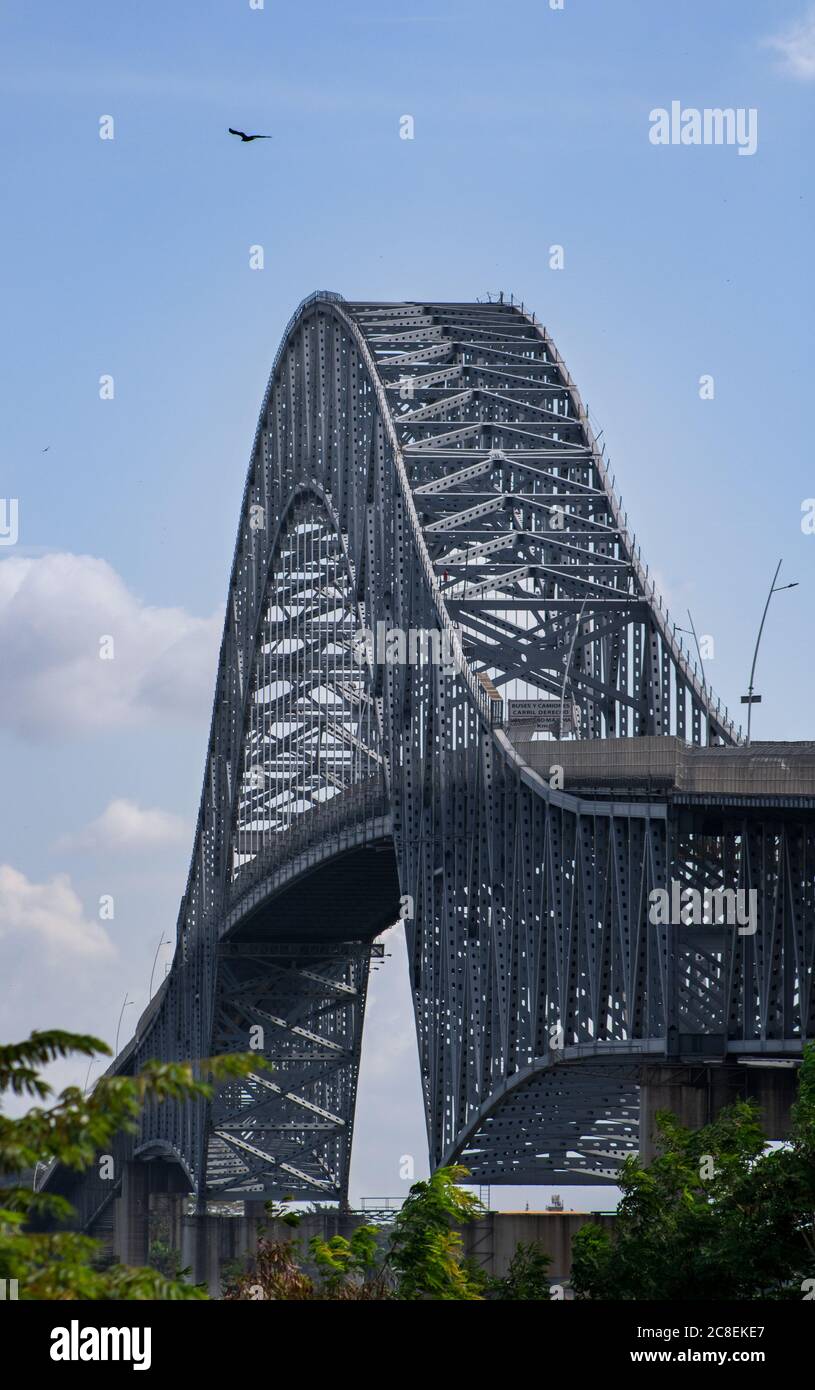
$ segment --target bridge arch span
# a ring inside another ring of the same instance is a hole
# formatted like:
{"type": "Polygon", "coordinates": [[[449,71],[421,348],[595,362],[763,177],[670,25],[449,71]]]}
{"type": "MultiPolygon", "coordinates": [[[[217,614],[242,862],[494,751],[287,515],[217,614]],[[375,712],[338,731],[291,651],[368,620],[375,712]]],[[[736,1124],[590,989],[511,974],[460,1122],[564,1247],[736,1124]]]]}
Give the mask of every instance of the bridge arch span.
{"type": "MultiPolygon", "coordinates": [[[[781,1009],[768,1012],[761,978],[772,956],[773,926],[750,948],[736,938],[698,950],[648,918],[650,892],[678,875],[687,883],[748,884],[760,851],[733,822],[716,832],[672,782],[643,783],[628,752],[643,740],[739,752],[739,734],[686,652],[650,576],[579,393],[545,327],[516,304],[351,302],[320,291],[303,301],[287,327],[264,396],[246,480],[230,581],[201,802],[171,976],[126,1055],[130,1067],[151,1056],[204,1058],[220,1048],[246,1048],[254,1027],[276,1071],[226,1088],[213,1104],[147,1110],[138,1141],[182,1153],[200,1196],[267,1194],[345,1198],[367,971],[373,934],[390,914],[404,917],[431,1159],[471,1154],[474,1175],[499,1181],[501,1146],[514,1155],[512,1181],[608,1177],[635,1142],[633,1066],[646,1055],[668,1054],[674,1037],[761,1039],[775,1028],[795,1047],[810,1020],[812,902],[796,925],[790,897],[787,954],[797,985],[781,1009]],[[318,883],[348,885],[367,854],[383,868],[356,934],[346,913],[319,906],[318,883]],[[614,750],[615,774],[561,776],[575,743],[614,750]],[[608,1143],[564,1146],[576,1123],[588,1135],[600,1124],[608,1143]],[[289,905],[313,891],[309,920],[298,922],[289,905]],[[732,1016],[734,980],[749,1002],[732,1016]]],[[[802,812],[789,851],[809,865],[810,830],[802,812]]]]}

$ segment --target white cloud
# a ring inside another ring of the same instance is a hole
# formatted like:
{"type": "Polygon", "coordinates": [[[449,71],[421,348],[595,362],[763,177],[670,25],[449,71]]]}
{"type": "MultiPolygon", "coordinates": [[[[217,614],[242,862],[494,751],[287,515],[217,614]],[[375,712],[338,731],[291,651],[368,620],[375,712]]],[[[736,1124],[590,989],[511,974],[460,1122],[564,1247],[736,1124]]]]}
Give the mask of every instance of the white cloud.
{"type": "Polygon", "coordinates": [[[57,842],[57,849],[96,852],[136,852],[147,849],[157,849],[188,842],[190,831],[186,821],[181,817],[157,808],[143,809],[128,799],[113,799],[97,818],[79,830],[62,836],[57,842]]]}
{"type": "Polygon", "coordinates": [[[107,562],[85,555],[54,553],[38,558],[12,556],[0,561],[0,721],[23,735],[39,739],[75,735],[90,731],[166,721],[181,721],[206,717],[210,707],[221,625],[220,618],[197,619],[179,608],[150,607],[137,598],[107,562]],[[113,659],[100,659],[100,639],[113,637],[113,659]]]}
{"type": "Polygon", "coordinates": [[[82,905],[66,874],[58,874],[47,883],[39,884],[30,882],[25,875],[6,864],[0,866],[0,940],[13,947],[15,952],[31,955],[32,947],[38,954],[44,949],[49,960],[81,957],[92,958],[109,957],[114,954],[114,948],[101,923],[85,917],[82,905]]]}
{"type": "Polygon", "coordinates": [[[780,54],[783,62],[784,69],[796,78],[803,80],[815,80],[815,5],[812,5],[802,19],[778,35],[766,40],[766,44],[780,54]]]}

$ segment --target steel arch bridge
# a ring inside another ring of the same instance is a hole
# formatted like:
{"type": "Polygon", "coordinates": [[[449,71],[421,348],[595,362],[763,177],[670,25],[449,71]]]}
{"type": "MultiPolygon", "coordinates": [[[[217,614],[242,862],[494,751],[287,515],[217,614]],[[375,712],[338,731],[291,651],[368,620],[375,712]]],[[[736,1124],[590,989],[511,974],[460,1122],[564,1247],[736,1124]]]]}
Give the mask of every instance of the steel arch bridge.
{"type": "MultiPolygon", "coordinates": [[[[148,1107],[136,1138],[121,1138],[119,1158],[172,1160],[201,1200],[279,1195],[344,1200],[347,1186],[367,977],[375,938],[401,917],[405,922],[431,1164],[462,1158],[477,1182],[609,1182],[639,1142],[639,1079],[648,1060],[797,1053],[813,1029],[815,783],[806,746],[779,771],[777,755],[748,750],[686,653],[642,559],[579,394],[546,328],[514,303],[358,303],[321,291],[302,302],[285,331],[262,405],[244,492],[218,667],[202,797],[171,972],[113,1068],[133,1072],[149,1058],[186,1059],[257,1047],[274,1067],[221,1088],[213,1102],[148,1107]],[[758,931],[652,924],[648,894],[677,880],[685,888],[758,891],[758,931]],[[512,719],[510,701],[536,701],[555,741],[512,719]]],[[[112,1186],[86,1174],[73,1195],[88,1226],[113,1194],[112,1186]]]]}

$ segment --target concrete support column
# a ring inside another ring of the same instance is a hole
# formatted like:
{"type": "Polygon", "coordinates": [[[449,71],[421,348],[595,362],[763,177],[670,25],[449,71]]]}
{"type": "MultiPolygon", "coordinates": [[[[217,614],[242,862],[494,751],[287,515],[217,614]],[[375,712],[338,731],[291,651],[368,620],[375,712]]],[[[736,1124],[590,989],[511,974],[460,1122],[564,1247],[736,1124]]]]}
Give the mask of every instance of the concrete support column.
{"type": "Polygon", "coordinates": [[[519,1244],[533,1242],[541,1245],[552,1261],[547,1274],[551,1283],[568,1282],[571,1271],[572,1245],[575,1234],[586,1223],[598,1224],[608,1230],[612,1230],[615,1219],[614,1214],[595,1212],[493,1212],[461,1228],[465,1253],[489,1274],[502,1278],[506,1276],[519,1244]]]}
{"type": "Polygon", "coordinates": [[[644,1066],[640,1082],[640,1156],[647,1165],[656,1155],[657,1132],[655,1123],[657,1111],[664,1110],[672,1112],[686,1128],[698,1129],[713,1121],[722,1109],[739,1100],[754,1099],[759,1105],[763,1129],[768,1139],[783,1139],[789,1134],[790,1110],[796,1095],[797,1069],[762,1068],[736,1064],[704,1065],[662,1063],[644,1066]]]}
{"type": "Polygon", "coordinates": [[[187,1200],[186,1195],[169,1192],[151,1193],[149,1200],[150,1214],[150,1241],[159,1240],[166,1243],[170,1250],[176,1252],[184,1268],[181,1258],[182,1242],[182,1224],[187,1200]]]}
{"type": "Polygon", "coordinates": [[[182,1266],[190,1271],[188,1278],[193,1284],[205,1284],[212,1295],[213,1292],[213,1266],[215,1270],[215,1291],[217,1296],[218,1251],[217,1228],[217,1219],[201,1212],[196,1212],[183,1218],[181,1252],[182,1266]]]}
{"type": "Polygon", "coordinates": [[[193,1217],[194,1225],[194,1241],[192,1266],[193,1282],[205,1284],[209,1289],[210,1269],[210,1258],[212,1231],[208,1216],[205,1211],[197,1211],[193,1217]]]}
{"type": "Polygon", "coordinates": [[[748,1071],[749,1083],[749,1092],[759,1103],[764,1131],[769,1139],[785,1139],[790,1135],[791,1109],[797,1098],[799,1068],[777,1069],[741,1068],[748,1071]]]}
{"type": "Polygon", "coordinates": [[[130,1266],[143,1266],[147,1264],[149,1249],[149,1164],[129,1160],[124,1166],[121,1195],[115,1202],[113,1251],[120,1263],[130,1266]]]}
{"type": "Polygon", "coordinates": [[[256,1200],[244,1199],[244,1217],[248,1227],[254,1234],[256,1231],[257,1224],[268,1225],[270,1220],[265,1208],[265,1201],[261,1200],[256,1200]]]}
{"type": "Polygon", "coordinates": [[[170,1231],[170,1241],[172,1248],[180,1253],[182,1244],[182,1227],[188,1199],[185,1193],[167,1196],[167,1206],[170,1231]]]}
{"type": "Polygon", "coordinates": [[[186,1277],[191,1284],[197,1282],[196,1277],[196,1234],[197,1228],[196,1224],[197,1218],[193,1215],[183,1215],[181,1226],[181,1266],[189,1272],[186,1277]]]}

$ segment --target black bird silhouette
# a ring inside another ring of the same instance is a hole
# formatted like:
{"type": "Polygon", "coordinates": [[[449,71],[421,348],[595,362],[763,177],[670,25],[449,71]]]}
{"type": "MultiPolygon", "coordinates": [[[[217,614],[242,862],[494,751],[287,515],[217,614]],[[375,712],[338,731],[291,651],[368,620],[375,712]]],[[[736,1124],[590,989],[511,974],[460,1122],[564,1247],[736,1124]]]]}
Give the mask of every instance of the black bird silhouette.
{"type": "Polygon", "coordinates": [[[257,139],[274,138],[268,135],[252,134],[250,135],[238,130],[232,128],[228,128],[229,133],[240,138],[244,143],[253,141],[257,139]]]}

